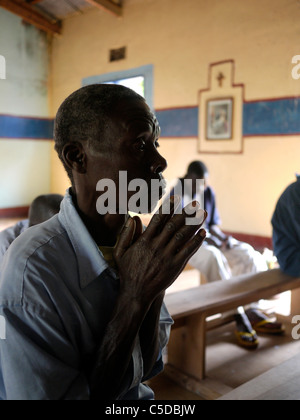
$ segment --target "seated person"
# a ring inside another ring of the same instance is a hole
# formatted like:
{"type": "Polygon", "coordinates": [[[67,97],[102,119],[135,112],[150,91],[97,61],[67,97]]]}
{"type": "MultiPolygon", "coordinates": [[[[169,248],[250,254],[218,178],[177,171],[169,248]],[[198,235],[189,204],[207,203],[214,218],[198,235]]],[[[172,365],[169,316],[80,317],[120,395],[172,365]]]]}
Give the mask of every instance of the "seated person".
{"type": "MultiPolygon", "coordinates": [[[[221,280],[227,280],[235,276],[248,273],[254,273],[267,270],[267,264],[263,256],[248,244],[240,242],[224,233],[220,228],[221,220],[217,206],[215,191],[208,184],[209,173],[205,164],[199,161],[195,161],[190,164],[184,178],[178,181],[184,187],[184,180],[191,180],[192,190],[189,191],[187,188],[182,188],[183,194],[183,207],[185,202],[197,198],[201,200],[200,194],[196,189],[196,180],[204,180],[204,205],[208,215],[206,222],[207,237],[205,243],[201,248],[192,258],[189,263],[203,273],[209,283],[221,280]]],[[[176,195],[180,190],[175,187],[174,192],[176,195]]]]}
{"type": "Polygon", "coordinates": [[[59,212],[60,206],[63,196],[56,194],[49,194],[47,195],[42,195],[36,198],[32,203],[29,209],[28,220],[23,220],[19,222],[13,226],[6,229],[0,232],[0,265],[2,260],[5,253],[13,241],[23,232],[28,228],[39,224],[49,219],[59,212]]]}
{"type": "Polygon", "coordinates": [[[165,292],[178,277],[193,254],[198,251],[205,237],[205,231],[200,228],[205,218],[198,202],[193,202],[183,215],[174,214],[181,198],[171,197],[168,215],[162,209],[155,215],[144,232],[140,217],[129,217],[127,212],[133,209],[128,205],[135,192],[130,191],[125,199],[119,188],[119,173],[126,171],[128,182],[139,179],[147,183],[150,197],[152,181],[161,179],[168,163],[158,152],[160,129],[158,122],[143,98],[131,90],[120,85],[92,85],[80,89],[67,98],[58,111],[55,122],[55,148],[70,178],[72,186],[62,202],[60,213],[46,222],[29,229],[13,242],[5,255],[0,274],[0,317],[3,330],[0,341],[0,400],[150,400],[154,398],[153,391],[143,383],[163,370],[162,353],[168,341],[172,320],[164,303],[165,292]],[[98,203],[107,192],[98,189],[99,180],[110,180],[115,189],[115,201],[118,211],[99,212],[98,203]],[[200,223],[189,226],[185,220],[191,212],[200,223]]]}
{"type": "MultiPolygon", "coordinates": [[[[178,194],[182,191],[183,206],[187,200],[189,201],[197,197],[199,202],[203,201],[201,198],[201,191],[197,191],[197,180],[204,180],[204,205],[208,214],[205,227],[207,231],[207,237],[203,245],[199,250],[190,260],[189,264],[200,271],[206,278],[209,283],[221,280],[227,280],[233,277],[249,273],[255,273],[268,270],[268,266],[263,256],[250,245],[246,243],[240,242],[224,233],[220,227],[221,221],[217,206],[215,192],[208,184],[209,172],[207,167],[202,161],[195,161],[190,164],[184,178],[180,179],[174,189],[173,193],[178,194]],[[185,179],[191,181],[185,183],[185,179]]],[[[283,333],[282,325],[274,322],[258,310],[250,308],[245,312],[243,308],[239,308],[239,313],[236,315],[237,329],[236,335],[240,344],[246,347],[251,347],[256,348],[258,344],[256,332],[283,333]]]]}
{"type": "Polygon", "coordinates": [[[288,187],[281,196],[278,202],[272,219],[274,252],[278,260],[281,270],[287,274],[294,277],[300,277],[300,176],[297,174],[297,181],[288,187]]]}

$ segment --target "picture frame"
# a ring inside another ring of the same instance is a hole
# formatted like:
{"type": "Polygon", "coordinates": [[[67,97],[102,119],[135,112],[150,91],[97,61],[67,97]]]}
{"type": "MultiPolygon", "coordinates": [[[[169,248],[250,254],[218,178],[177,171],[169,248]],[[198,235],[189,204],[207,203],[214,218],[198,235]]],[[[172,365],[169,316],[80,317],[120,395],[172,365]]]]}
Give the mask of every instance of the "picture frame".
{"type": "Polygon", "coordinates": [[[231,96],[230,98],[224,98],[207,100],[206,113],[206,140],[208,141],[233,140],[233,129],[234,125],[233,116],[234,100],[231,96]]]}

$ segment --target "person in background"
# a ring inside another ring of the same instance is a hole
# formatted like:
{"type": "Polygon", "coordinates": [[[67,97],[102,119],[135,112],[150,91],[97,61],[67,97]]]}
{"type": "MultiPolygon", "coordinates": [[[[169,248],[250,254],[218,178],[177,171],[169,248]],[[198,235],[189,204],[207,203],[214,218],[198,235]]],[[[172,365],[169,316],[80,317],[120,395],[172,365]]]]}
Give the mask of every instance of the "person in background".
{"type": "Polygon", "coordinates": [[[300,277],[300,175],[296,175],[296,181],[285,190],[279,199],[272,218],[273,234],[273,240],[274,252],[277,258],[282,271],[287,274],[294,277],[300,277]]]}
{"type": "MultiPolygon", "coordinates": [[[[209,184],[209,172],[207,167],[202,161],[194,161],[189,166],[186,174],[184,178],[180,179],[171,194],[180,192],[178,185],[182,188],[182,205],[184,206],[186,202],[197,198],[199,202],[203,201],[201,198],[201,191],[197,191],[197,180],[204,180],[204,205],[208,214],[205,226],[207,233],[206,239],[203,245],[199,250],[190,260],[189,264],[201,272],[209,283],[221,280],[228,280],[233,277],[249,273],[255,273],[268,270],[267,264],[262,254],[255,250],[251,245],[239,241],[223,232],[220,226],[221,220],[217,205],[216,195],[213,189],[209,184]],[[190,188],[184,188],[184,180],[189,180],[190,184],[190,188]]],[[[244,308],[239,308],[238,312],[235,316],[237,327],[236,334],[239,344],[248,348],[257,348],[258,342],[257,332],[276,334],[282,334],[284,331],[282,325],[272,320],[261,311],[252,307],[245,311],[244,308]]]]}
{"type": "Polygon", "coordinates": [[[44,222],[48,220],[57,214],[60,210],[60,206],[62,201],[64,197],[59,194],[48,194],[42,195],[37,197],[31,204],[29,210],[29,227],[35,226],[44,222]]]}
{"type": "Polygon", "coordinates": [[[168,214],[162,210],[155,215],[145,231],[138,215],[132,218],[128,215],[133,191],[124,196],[119,174],[126,172],[128,185],[135,180],[143,180],[151,197],[153,181],[161,181],[168,162],[159,153],[160,125],[142,96],[120,85],[98,85],[83,87],[70,95],[59,108],[55,121],[55,148],[70,178],[72,186],[64,197],[59,214],[46,222],[28,229],[11,246],[5,255],[0,276],[0,315],[3,329],[0,341],[0,400],[154,400],[154,392],[144,383],[163,371],[163,351],[167,344],[173,321],[164,303],[165,292],[174,282],[183,270],[188,261],[203,243],[205,232],[201,227],[205,219],[205,213],[197,202],[192,202],[183,214],[174,214],[181,198],[175,196],[168,200],[169,208],[168,214]],[[99,209],[98,202],[109,191],[98,189],[99,180],[109,180],[117,211],[99,209]],[[188,214],[196,216],[193,225],[187,225],[188,214]]]}
{"type": "Polygon", "coordinates": [[[61,202],[64,196],[57,194],[49,194],[45,195],[41,195],[34,199],[30,206],[28,215],[28,219],[20,221],[13,226],[6,229],[0,232],[0,266],[4,255],[7,250],[14,240],[21,235],[24,231],[30,227],[37,225],[46,221],[52,217],[59,212],[61,202]]]}

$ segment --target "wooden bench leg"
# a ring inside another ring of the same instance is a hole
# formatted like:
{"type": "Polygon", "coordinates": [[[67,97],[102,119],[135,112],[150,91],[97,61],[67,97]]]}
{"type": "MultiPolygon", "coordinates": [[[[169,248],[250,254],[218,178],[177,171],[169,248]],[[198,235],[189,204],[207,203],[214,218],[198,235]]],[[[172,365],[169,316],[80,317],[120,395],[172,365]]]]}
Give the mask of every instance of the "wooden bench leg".
{"type": "Polygon", "coordinates": [[[206,317],[204,314],[198,313],[187,318],[184,327],[172,331],[168,349],[168,363],[188,376],[195,378],[197,380],[203,380],[205,377],[206,349],[206,317]]]}
{"type": "Polygon", "coordinates": [[[191,376],[199,380],[203,380],[205,378],[206,370],[206,316],[203,314],[197,314],[188,318],[186,326],[186,345],[185,343],[186,359],[185,367],[184,371],[191,376]]]}
{"type": "Polygon", "coordinates": [[[300,315],[300,289],[296,289],[292,291],[291,309],[291,314],[294,315],[300,315]]]}

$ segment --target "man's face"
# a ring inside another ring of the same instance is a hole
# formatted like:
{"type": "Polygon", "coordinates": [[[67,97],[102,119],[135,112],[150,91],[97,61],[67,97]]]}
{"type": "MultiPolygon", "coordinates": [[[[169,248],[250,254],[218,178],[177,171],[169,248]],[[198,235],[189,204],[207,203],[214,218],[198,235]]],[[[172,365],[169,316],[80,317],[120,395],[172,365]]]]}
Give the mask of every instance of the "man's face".
{"type": "MultiPolygon", "coordinates": [[[[149,212],[154,209],[150,206],[151,196],[151,181],[163,179],[162,174],[167,166],[167,162],[158,152],[159,144],[160,128],[157,120],[147,105],[143,101],[137,100],[132,100],[120,104],[114,111],[112,118],[112,127],[107,143],[102,152],[90,153],[88,157],[92,165],[89,165],[90,171],[90,186],[96,193],[96,184],[102,179],[110,179],[116,184],[117,211],[122,207],[124,207],[124,203],[119,203],[119,190],[124,188],[124,184],[120,181],[120,171],[127,173],[127,195],[129,200],[136,192],[128,191],[128,184],[135,179],[143,180],[147,183],[148,207],[149,212]]],[[[156,198],[160,199],[164,191],[160,190],[160,195],[156,198]]]]}

